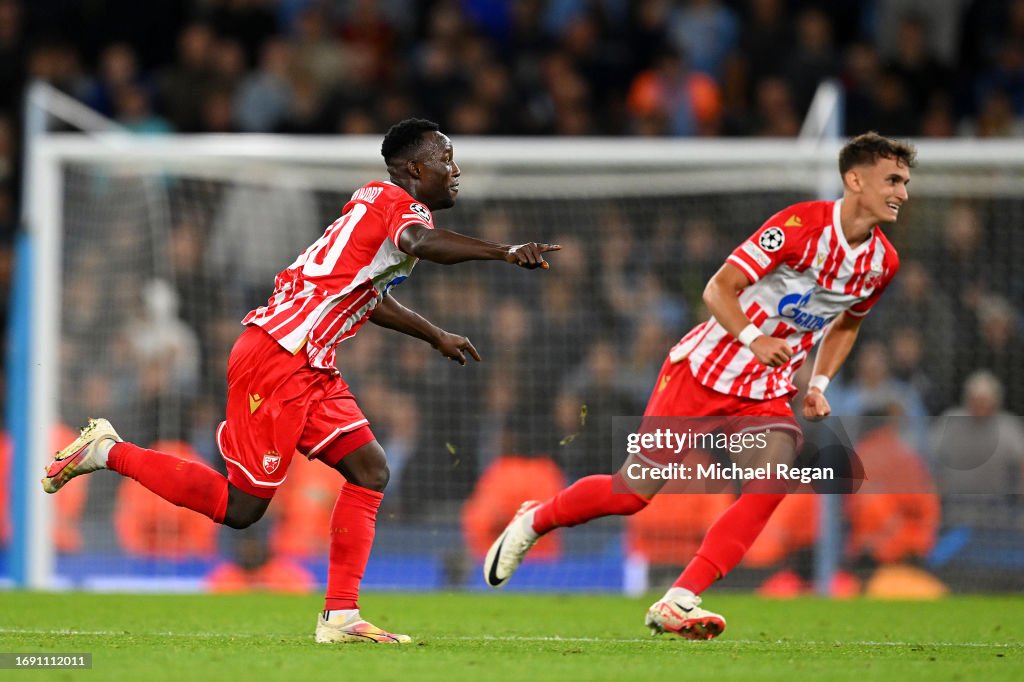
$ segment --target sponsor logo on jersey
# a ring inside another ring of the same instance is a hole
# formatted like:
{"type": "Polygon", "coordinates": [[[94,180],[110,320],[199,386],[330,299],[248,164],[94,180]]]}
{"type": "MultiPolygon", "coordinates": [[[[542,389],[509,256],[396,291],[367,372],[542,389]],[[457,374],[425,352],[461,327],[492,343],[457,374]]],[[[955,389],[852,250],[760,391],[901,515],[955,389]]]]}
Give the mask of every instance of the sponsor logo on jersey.
{"type": "Polygon", "coordinates": [[[249,405],[251,414],[255,412],[260,406],[264,399],[257,393],[255,394],[249,394],[249,405]]]}
{"type": "Polygon", "coordinates": [[[820,252],[816,254],[815,263],[817,267],[822,267],[827,257],[827,253],[820,252]]]}
{"type": "Polygon", "coordinates": [[[426,223],[431,223],[431,213],[425,206],[419,203],[414,203],[410,205],[410,210],[420,217],[426,223]]]}
{"type": "Polygon", "coordinates": [[[746,241],[743,245],[744,252],[751,256],[760,266],[766,268],[770,266],[771,260],[769,256],[759,247],[751,241],[746,241]]]}
{"type": "Polygon", "coordinates": [[[758,244],[763,250],[770,253],[775,252],[782,248],[785,240],[785,234],[781,228],[772,226],[767,229],[759,235],[758,244]]]}
{"type": "Polygon", "coordinates": [[[817,331],[823,329],[832,319],[817,315],[804,309],[810,302],[814,290],[812,289],[803,294],[795,293],[786,295],[779,302],[778,311],[779,316],[788,320],[795,326],[811,331],[817,331]]]}
{"type": "Polygon", "coordinates": [[[791,215],[784,224],[785,227],[797,227],[802,226],[802,220],[799,216],[795,215],[791,215]]]}
{"type": "Polygon", "coordinates": [[[275,451],[271,451],[264,454],[262,462],[264,470],[268,474],[273,474],[279,466],[281,459],[280,455],[275,451]]]}
{"type": "Polygon", "coordinates": [[[659,392],[665,389],[667,385],[671,379],[671,375],[664,375],[661,379],[658,386],[658,390],[659,392]]]}

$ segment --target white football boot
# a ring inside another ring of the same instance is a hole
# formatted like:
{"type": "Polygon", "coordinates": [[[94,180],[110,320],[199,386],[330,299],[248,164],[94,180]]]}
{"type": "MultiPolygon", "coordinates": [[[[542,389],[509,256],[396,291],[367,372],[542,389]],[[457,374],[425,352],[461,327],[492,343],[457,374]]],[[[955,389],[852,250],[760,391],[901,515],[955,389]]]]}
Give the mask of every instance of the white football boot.
{"type": "Polygon", "coordinates": [[[44,491],[51,494],[56,492],[68,482],[71,478],[105,468],[107,456],[111,447],[122,440],[109,422],[104,418],[91,419],[80,431],[80,435],[71,443],[57,453],[45,470],[46,476],[41,479],[44,491]]]}
{"type": "Polygon", "coordinates": [[[726,626],[725,617],[701,608],[701,598],[682,588],[674,587],[648,609],[645,620],[645,625],[650,628],[652,636],[669,632],[690,640],[709,640],[721,634],[726,626]]]}
{"type": "Polygon", "coordinates": [[[411,642],[412,638],[407,635],[387,632],[362,619],[358,612],[348,619],[337,619],[328,621],[322,612],[318,618],[315,634],[315,642],[320,643],[365,643],[388,644],[406,644],[411,642]]]}
{"type": "Polygon", "coordinates": [[[534,531],[532,525],[535,511],[541,504],[535,499],[523,503],[512,520],[490,548],[483,563],[483,573],[486,583],[493,588],[500,588],[509,580],[522,562],[530,548],[536,543],[540,536],[534,531]]]}

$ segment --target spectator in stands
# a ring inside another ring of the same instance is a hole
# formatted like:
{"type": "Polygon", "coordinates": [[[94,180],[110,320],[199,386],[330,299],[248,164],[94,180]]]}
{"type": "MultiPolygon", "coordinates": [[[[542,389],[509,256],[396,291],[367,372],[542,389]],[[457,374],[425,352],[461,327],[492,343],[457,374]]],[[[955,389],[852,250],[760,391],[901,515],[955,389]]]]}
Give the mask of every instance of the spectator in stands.
{"type": "Polygon", "coordinates": [[[797,110],[801,112],[806,112],[821,81],[838,76],[840,69],[839,57],[833,39],[833,27],[827,14],[815,5],[808,5],[797,13],[796,20],[796,42],[786,63],[784,74],[794,94],[797,110]]]}
{"type": "Polygon", "coordinates": [[[768,77],[756,83],[755,102],[751,125],[747,130],[748,134],[766,137],[794,137],[799,133],[801,122],[789,84],[782,78],[768,77]]]}
{"type": "Polygon", "coordinates": [[[117,122],[132,132],[144,134],[165,134],[173,131],[171,124],[166,120],[154,112],[149,95],[142,85],[127,83],[118,87],[114,93],[114,109],[113,116],[117,122]]]}
{"type": "Polygon", "coordinates": [[[913,387],[893,377],[890,372],[889,348],[880,341],[869,341],[861,346],[855,358],[853,377],[842,381],[839,386],[835,386],[830,397],[834,415],[841,417],[852,417],[864,415],[881,403],[891,400],[900,402],[904,407],[906,414],[911,417],[924,417],[927,413],[922,400],[913,387]]]}
{"type": "Polygon", "coordinates": [[[229,188],[215,217],[207,255],[207,264],[213,271],[224,274],[228,292],[234,296],[235,311],[239,317],[251,307],[265,303],[275,276],[288,263],[266,257],[270,253],[281,259],[291,258],[287,254],[299,253],[314,240],[320,229],[320,220],[312,194],[300,184],[283,182],[280,177],[267,178],[267,184],[238,184],[229,188]],[[290,229],[281,229],[281,225],[288,225],[290,229]]]}
{"type": "Polygon", "coordinates": [[[957,521],[964,521],[963,513],[977,502],[976,495],[984,495],[987,499],[1017,504],[1014,496],[1024,493],[1024,425],[1019,418],[1004,409],[1004,385],[995,374],[987,370],[977,370],[968,377],[963,388],[962,403],[946,411],[935,423],[931,436],[931,447],[939,490],[957,521]]]}
{"type": "Polygon", "coordinates": [[[686,55],[693,69],[708,74],[721,83],[725,74],[726,60],[738,44],[739,36],[739,23],[736,13],[724,3],[717,0],[687,0],[676,7],[670,16],[669,35],[675,46],[686,55]]]}
{"type": "Polygon", "coordinates": [[[619,365],[621,354],[610,339],[597,339],[590,344],[582,361],[567,376],[556,402],[554,413],[555,426],[565,444],[563,452],[563,465],[570,478],[574,479],[590,474],[607,472],[616,462],[617,454],[611,446],[613,442],[612,419],[617,416],[642,414],[642,405],[633,401],[629,393],[620,386],[619,365]]]}
{"type": "Polygon", "coordinates": [[[234,119],[241,131],[248,132],[271,132],[277,128],[284,119],[292,100],[292,85],[289,77],[292,66],[292,51],[289,43],[279,37],[272,37],[263,44],[258,69],[247,74],[241,82],[234,96],[234,119]]]}
{"type": "MultiPolygon", "coordinates": [[[[922,334],[931,339],[957,339],[958,327],[950,299],[921,261],[907,258],[901,264],[900,275],[891,296],[880,301],[878,308],[878,323],[868,331],[872,338],[888,342],[892,336],[892,331],[903,328],[915,333],[919,342],[922,334]]],[[[911,363],[906,353],[899,357],[893,355],[894,373],[901,379],[911,382],[922,396],[931,414],[935,414],[954,400],[957,388],[955,370],[956,343],[922,343],[917,343],[920,353],[920,361],[911,363]],[[922,385],[914,384],[916,371],[921,371],[931,380],[923,383],[933,386],[934,394],[925,393],[922,385]]]]}
{"type": "Polygon", "coordinates": [[[913,107],[915,117],[920,117],[931,98],[937,94],[948,91],[950,87],[951,71],[940,61],[928,40],[928,23],[924,15],[913,13],[903,16],[899,21],[897,29],[897,40],[887,62],[887,70],[898,78],[902,88],[907,94],[908,103],[913,107]]]}
{"type": "MultiPolygon", "coordinates": [[[[478,479],[461,512],[462,532],[469,554],[476,563],[482,560],[495,534],[500,533],[510,515],[515,514],[524,497],[542,491],[553,495],[565,485],[565,477],[558,465],[548,456],[531,454],[515,447],[516,431],[520,436],[528,435],[517,428],[504,431],[511,439],[504,444],[512,448],[494,457],[478,479]]],[[[563,552],[560,534],[553,534],[536,545],[537,559],[550,560],[559,558],[563,552]]]]}
{"type": "Polygon", "coordinates": [[[906,413],[899,398],[892,396],[867,409],[868,415],[882,415],[871,421],[872,426],[854,446],[865,473],[860,492],[847,496],[845,508],[850,527],[846,553],[855,570],[865,582],[865,591],[869,596],[894,597],[938,597],[949,591],[943,584],[923,569],[926,558],[936,542],[941,514],[940,499],[924,458],[901,434],[900,418],[906,413]]]}
{"type": "Polygon", "coordinates": [[[186,27],[179,36],[177,62],[164,68],[159,77],[160,103],[159,110],[167,117],[179,132],[194,132],[200,129],[202,106],[208,92],[216,84],[216,74],[213,68],[213,56],[216,38],[211,28],[204,23],[195,23],[186,27]]]}
{"type": "Polygon", "coordinates": [[[632,132],[642,135],[709,136],[718,133],[722,110],[721,92],[718,85],[709,75],[691,69],[682,53],[675,49],[666,48],[656,58],[651,68],[638,74],[631,84],[627,98],[627,105],[632,121],[632,132]]]}
{"type": "Polygon", "coordinates": [[[961,136],[985,138],[997,138],[1006,137],[1019,138],[1024,137],[1024,115],[1019,115],[1014,111],[1010,97],[1006,91],[997,89],[987,91],[981,96],[976,117],[964,119],[959,131],[961,136]]]}
{"type": "Polygon", "coordinates": [[[128,86],[141,87],[143,96],[148,96],[147,88],[151,86],[146,81],[140,70],[136,53],[129,44],[122,42],[109,44],[100,54],[96,73],[85,86],[83,94],[83,102],[103,115],[109,117],[115,117],[119,109],[117,103],[119,90],[128,86]]]}
{"type": "Polygon", "coordinates": [[[974,361],[971,366],[987,369],[1000,378],[1006,388],[1005,403],[1008,409],[1015,414],[1024,414],[1024,344],[1019,328],[1020,322],[1019,314],[1004,297],[996,295],[986,295],[981,298],[978,305],[978,342],[974,349],[974,361]]]}

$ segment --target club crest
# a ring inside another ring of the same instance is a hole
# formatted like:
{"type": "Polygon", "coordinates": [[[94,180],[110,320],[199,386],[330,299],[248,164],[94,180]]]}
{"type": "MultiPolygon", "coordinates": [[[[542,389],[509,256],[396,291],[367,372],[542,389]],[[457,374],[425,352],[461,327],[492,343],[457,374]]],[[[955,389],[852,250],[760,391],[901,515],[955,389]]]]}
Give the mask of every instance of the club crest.
{"type": "Polygon", "coordinates": [[[266,473],[273,474],[279,467],[281,459],[280,455],[276,451],[272,451],[264,454],[262,464],[266,473]]]}

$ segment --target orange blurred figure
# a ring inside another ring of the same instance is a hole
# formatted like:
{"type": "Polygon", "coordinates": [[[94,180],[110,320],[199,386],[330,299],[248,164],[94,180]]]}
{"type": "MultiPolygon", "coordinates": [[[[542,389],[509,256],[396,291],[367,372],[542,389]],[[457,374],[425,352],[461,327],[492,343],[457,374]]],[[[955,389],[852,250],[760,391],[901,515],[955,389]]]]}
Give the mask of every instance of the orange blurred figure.
{"type": "MultiPolygon", "coordinates": [[[[483,559],[493,539],[503,531],[510,518],[515,515],[524,500],[549,498],[558,492],[565,484],[564,474],[554,461],[546,457],[527,457],[516,455],[501,455],[494,460],[478,480],[462,511],[462,527],[465,540],[471,556],[477,560],[483,559]]],[[[561,540],[559,534],[550,534],[541,539],[531,551],[531,558],[550,560],[558,558],[562,551],[561,540]]]]}

